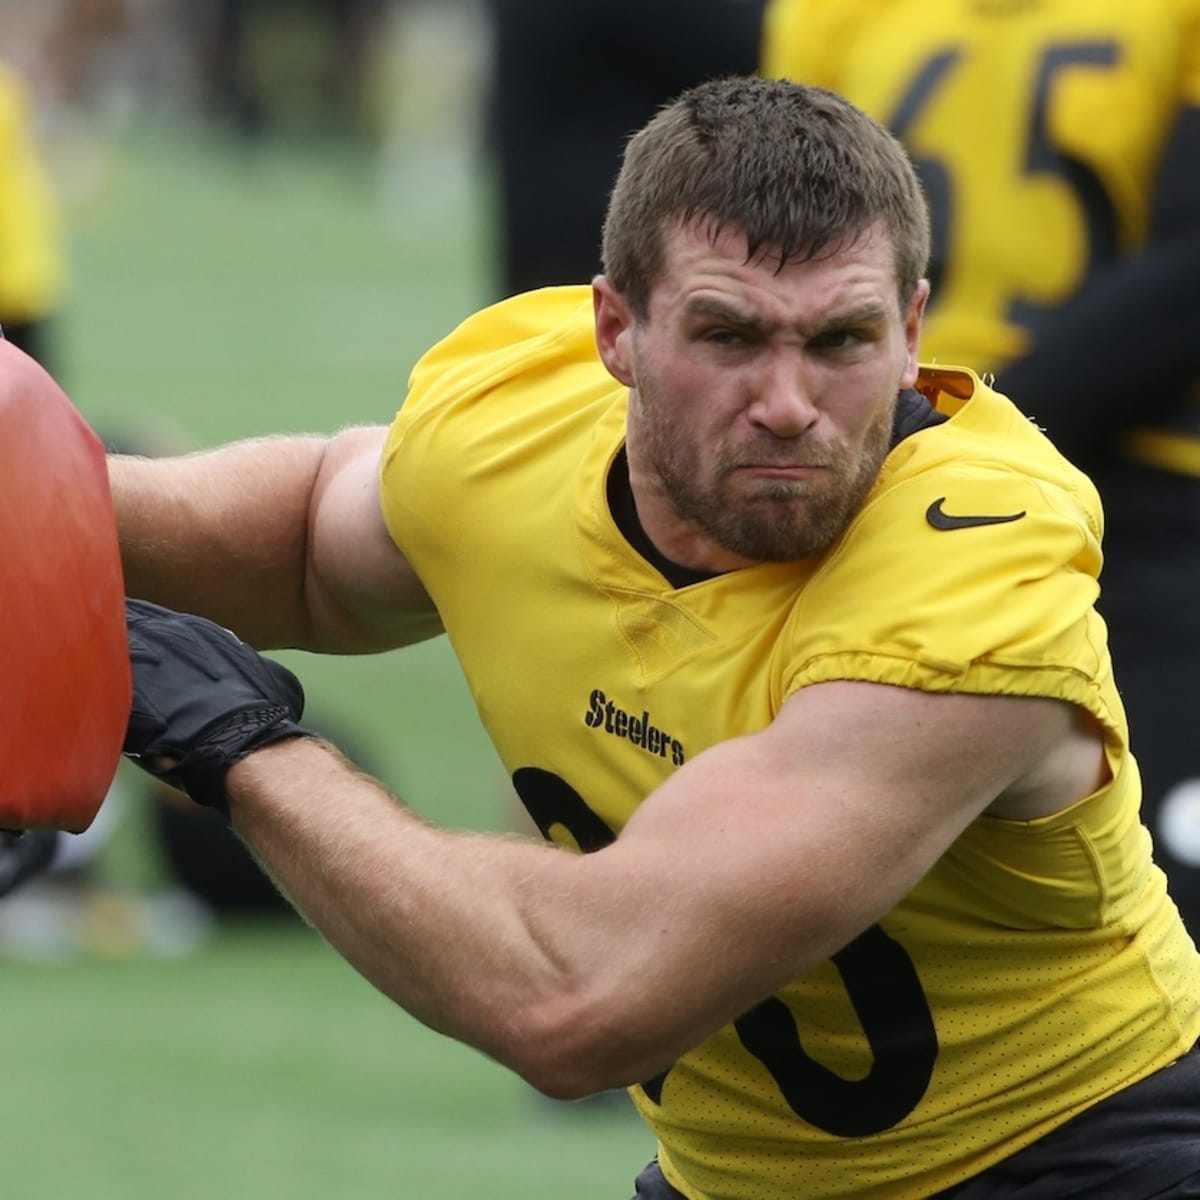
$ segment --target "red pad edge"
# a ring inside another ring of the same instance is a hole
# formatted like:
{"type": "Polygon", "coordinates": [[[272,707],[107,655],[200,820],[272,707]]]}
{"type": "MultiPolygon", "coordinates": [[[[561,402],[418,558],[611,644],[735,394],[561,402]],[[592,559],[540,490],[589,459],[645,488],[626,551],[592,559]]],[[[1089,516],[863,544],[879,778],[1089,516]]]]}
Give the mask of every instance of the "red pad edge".
{"type": "Polygon", "coordinates": [[[47,371],[9,342],[0,343],[0,828],[14,830],[45,828],[81,832],[93,821],[117,771],[131,704],[131,683],[125,620],[124,585],[103,445],[47,371]]]}

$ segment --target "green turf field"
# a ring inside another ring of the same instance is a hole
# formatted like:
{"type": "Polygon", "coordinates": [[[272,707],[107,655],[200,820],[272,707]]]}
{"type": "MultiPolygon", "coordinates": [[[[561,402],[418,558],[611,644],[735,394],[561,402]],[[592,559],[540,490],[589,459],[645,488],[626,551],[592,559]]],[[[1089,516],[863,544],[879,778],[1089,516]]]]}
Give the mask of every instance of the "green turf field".
{"type": "MultiPolygon", "coordinates": [[[[292,1200],[390,1197],[402,1200],[623,1200],[651,1149],[649,1138],[624,1108],[551,1105],[482,1057],[424,1030],[378,995],[305,929],[232,929],[191,957],[161,959],[115,952],[44,965],[0,960],[5,986],[4,1086],[0,1091],[1,1195],[31,1200],[209,1200],[216,1197],[292,1200]]],[[[105,168],[105,186],[72,223],[77,285],[64,332],[64,383],[86,416],[104,430],[162,429],[196,445],[277,430],[326,430],[347,422],[389,419],[415,353],[487,298],[488,235],[479,196],[433,155],[415,162],[383,188],[367,160],[330,148],[272,148],[238,157],[194,133],[139,134],[105,168]]],[[[288,655],[307,683],[313,708],[335,716],[369,743],[381,773],[418,808],[451,824],[474,827],[505,824],[502,778],[443,643],[374,659],[330,660],[288,655]]],[[[132,822],[118,839],[108,870],[134,885],[155,875],[132,822]]]]}

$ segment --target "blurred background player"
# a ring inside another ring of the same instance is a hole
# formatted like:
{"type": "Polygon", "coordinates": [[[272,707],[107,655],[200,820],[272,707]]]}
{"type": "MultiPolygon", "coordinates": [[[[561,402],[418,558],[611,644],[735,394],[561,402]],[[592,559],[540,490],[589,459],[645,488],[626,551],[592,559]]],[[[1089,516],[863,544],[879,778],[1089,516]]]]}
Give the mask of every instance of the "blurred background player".
{"type": "Polygon", "coordinates": [[[345,135],[360,133],[369,125],[371,75],[389,0],[286,0],[216,0],[187,7],[187,29],[196,40],[204,101],[215,116],[228,119],[239,134],[254,137],[269,133],[281,122],[345,135]],[[281,74],[278,55],[273,58],[263,52],[272,37],[290,39],[291,51],[283,60],[291,65],[281,74]],[[282,103],[279,95],[281,82],[290,96],[282,103]]]}
{"type": "Polygon", "coordinates": [[[926,358],[996,373],[998,384],[1094,479],[1106,503],[1105,563],[1099,607],[1105,616],[1145,786],[1143,814],[1193,937],[1200,933],[1200,746],[1195,737],[1193,683],[1200,671],[1200,266],[1200,4],[1195,0],[986,0],[771,0],[766,11],[763,70],[840,91],[900,135],[914,158],[931,204],[933,225],[932,294],[921,347],[926,358]]]}
{"type": "Polygon", "coordinates": [[[599,272],[599,230],[626,139],[649,120],[657,109],[688,86],[719,75],[751,73],[757,66],[763,0],[579,0],[567,7],[553,0],[486,0],[494,47],[487,131],[496,156],[499,178],[500,259],[497,292],[507,295],[544,286],[586,282],[599,272]]]}

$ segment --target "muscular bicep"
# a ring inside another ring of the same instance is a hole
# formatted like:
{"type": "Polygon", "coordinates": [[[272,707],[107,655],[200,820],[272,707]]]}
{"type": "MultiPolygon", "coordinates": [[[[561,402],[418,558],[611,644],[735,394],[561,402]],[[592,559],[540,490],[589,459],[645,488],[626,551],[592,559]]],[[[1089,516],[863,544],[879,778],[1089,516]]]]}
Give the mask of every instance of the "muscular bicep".
{"type": "Polygon", "coordinates": [[[417,575],[393,541],[384,523],[379,499],[379,463],[386,432],[382,426],[346,429],[330,442],[314,487],[309,520],[309,547],[305,585],[307,606],[312,622],[314,649],[345,653],[368,652],[411,643],[442,632],[436,611],[417,575]]]}

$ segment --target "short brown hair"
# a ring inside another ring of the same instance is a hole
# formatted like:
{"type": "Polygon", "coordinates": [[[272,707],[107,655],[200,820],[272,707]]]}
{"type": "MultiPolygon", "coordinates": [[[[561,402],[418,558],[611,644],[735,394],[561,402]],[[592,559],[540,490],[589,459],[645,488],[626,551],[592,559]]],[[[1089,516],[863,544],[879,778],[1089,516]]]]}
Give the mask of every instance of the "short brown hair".
{"type": "Polygon", "coordinates": [[[892,236],[900,297],[905,304],[928,267],[930,216],[910,158],[894,136],[837,93],[785,81],[736,77],[714,80],[689,89],[662,110],[629,141],[609,203],[603,236],[604,271],[640,319],[647,316],[651,286],[663,269],[665,232],[673,222],[701,223],[712,237],[725,230],[740,230],[748,241],[748,262],[763,253],[779,252],[783,262],[809,258],[843,247],[881,220],[892,236]]]}

